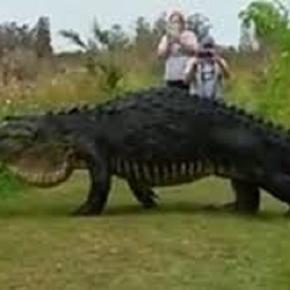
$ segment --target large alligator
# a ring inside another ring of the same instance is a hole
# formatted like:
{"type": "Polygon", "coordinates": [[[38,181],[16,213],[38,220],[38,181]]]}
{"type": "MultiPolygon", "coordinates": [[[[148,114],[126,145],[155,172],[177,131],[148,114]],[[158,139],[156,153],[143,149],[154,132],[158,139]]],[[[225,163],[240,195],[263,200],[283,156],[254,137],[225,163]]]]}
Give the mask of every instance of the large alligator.
{"type": "Polygon", "coordinates": [[[152,188],[156,186],[166,186],[190,182],[212,175],[230,179],[236,196],[233,208],[241,212],[254,213],[259,210],[261,188],[283,202],[290,204],[290,135],[280,127],[259,119],[239,108],[227,105],[219,101],[214,101],[190,95],[184,90],[169,88],[153,88],[131,93],[108,102],[91,107],[78,108],[54,113],[26,116],[17,116],[6,118],[0,126],[0,159],[17,175],[28,182],[37,186],[50,187],[66,181],[75,169],[82,168],[88,170],[91,184],[87,200],[75,213],[85,215],[96,215],[101,213],[105,206],[110,189],[111,177],[115,175],[126,180],[137,199],[146,207],[155,206],[155,195],[152,188]]]}

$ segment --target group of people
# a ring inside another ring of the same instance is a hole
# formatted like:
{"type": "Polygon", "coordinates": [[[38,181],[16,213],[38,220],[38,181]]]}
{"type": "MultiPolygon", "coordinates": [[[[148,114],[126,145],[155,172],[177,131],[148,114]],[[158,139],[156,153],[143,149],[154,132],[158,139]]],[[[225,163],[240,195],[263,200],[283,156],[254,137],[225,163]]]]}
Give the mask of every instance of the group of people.
{"type": "Polygon", "coordinates": [[[165,59],[165,73],[164,78],[167,86],[172,87],[176,87],[188,90],[192,94],[196,94],[208,98],[219,98],[223,97],[223,82],[225,78],[229,78],[230,72],[226,61],[218,54],[214,39],[210,36],[205,38],[202,42],[199,42],[197,37],[193,31],[188,29],[184,15],[179,11],[172,11],[168,17],[167,28],[166,34],[162,36],[158,46],[158,57],[165,59]]]}

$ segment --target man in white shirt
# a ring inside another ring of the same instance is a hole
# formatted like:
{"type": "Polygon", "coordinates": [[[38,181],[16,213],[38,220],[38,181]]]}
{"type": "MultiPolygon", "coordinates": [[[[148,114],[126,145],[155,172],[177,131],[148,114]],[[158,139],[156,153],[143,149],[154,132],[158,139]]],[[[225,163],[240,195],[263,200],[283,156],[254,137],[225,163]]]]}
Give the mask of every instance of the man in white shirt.
{"type": "Polygon", "coordinates": [[[190,94],[194,95],[198,95],[204,98],[209,98],[214,99],[219,98],[223,98],[224,79],[230,77],[230,71],[227,62],[217,53],[215,49],[215,45],[213,39],[209,38],[203,45],[202,49],[194,56],[188,61],[187,66],[185,70],[185,81],[190,87],[190,94]]]}

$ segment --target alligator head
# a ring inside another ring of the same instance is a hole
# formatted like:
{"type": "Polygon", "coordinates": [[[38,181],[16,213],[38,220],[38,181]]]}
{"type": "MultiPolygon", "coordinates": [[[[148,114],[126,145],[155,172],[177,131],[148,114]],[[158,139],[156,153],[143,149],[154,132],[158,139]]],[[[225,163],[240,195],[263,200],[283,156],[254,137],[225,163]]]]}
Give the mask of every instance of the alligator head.
{"type": "Polygon", "coordinates": [[[22,117],[10,117],[5,119],[0,125],[0,162],[4,163],[12,173],[16,175],[26,182],[41,187],[47,187],[54,186],[68,179],[72,172],[72,168],[70,160],[71,156],[71,151],[69,145],[61,131],[61,127],[57,119],[49,116],[24,116],[22,117]]]}

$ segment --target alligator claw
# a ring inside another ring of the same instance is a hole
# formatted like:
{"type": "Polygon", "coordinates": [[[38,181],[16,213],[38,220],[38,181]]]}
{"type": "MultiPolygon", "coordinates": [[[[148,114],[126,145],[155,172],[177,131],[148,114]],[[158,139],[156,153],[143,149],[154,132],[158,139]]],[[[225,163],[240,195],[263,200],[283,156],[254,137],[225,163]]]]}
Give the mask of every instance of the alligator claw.
{"type": "Polygon", "coordinates": [[[141,204],[142,202],[144,208],[147,209],[154,208],[158,206],[158,202],[160,201],[160,198],[155,192],[151,191],[153,192],[149,192],[149,194],[144,195],[141,201],[141,204]]]}
{"type": "Polygon", "coordinates": [[[153,194],[151,195],[142,201],[143,207],[146,209],[154,208],[158,206],[158,202],[157,199],[159,199],[157,195],[154,194],[153,196],[153,194]]]}
{"type": "Polygon", "coordinates": [[[155,201],[156,200],[160,201],[161,200],[159,195],[158,195],[154,192],[153,191],[152,197],[155,201]]]}

